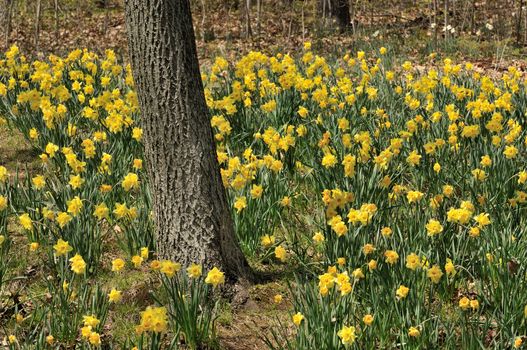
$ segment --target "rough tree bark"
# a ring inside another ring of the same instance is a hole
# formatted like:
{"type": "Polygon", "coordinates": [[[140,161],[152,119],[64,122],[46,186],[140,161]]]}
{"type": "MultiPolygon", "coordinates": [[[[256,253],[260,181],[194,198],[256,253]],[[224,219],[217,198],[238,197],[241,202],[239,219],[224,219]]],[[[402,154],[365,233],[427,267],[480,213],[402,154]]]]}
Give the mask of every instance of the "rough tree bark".
{"type": "Polygon", "coordinates": [[[214,140],[200,74],[189,0],[126,0],[125,5],[128,41],[132,68],[142,113],[145,153],[150,186],[153,196],[158,251],[159,257],[176,260],[183,264],[200,263],[207,267],[217,266],[225,272],[228,279],[232,282],[238,279],[252,279],[252,272],[236,240],[225,191],[221,179],[214,140]]]}

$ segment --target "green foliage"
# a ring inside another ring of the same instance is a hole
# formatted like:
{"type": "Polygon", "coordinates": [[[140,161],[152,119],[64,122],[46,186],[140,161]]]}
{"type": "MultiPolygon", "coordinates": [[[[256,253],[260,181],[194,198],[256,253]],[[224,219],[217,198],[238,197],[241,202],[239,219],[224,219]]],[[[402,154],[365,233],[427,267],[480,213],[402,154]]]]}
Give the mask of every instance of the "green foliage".
{"type": "MultiPolygon", "coordinates": [[[[382,48],[370,53],[360,51],[326,59],[315,54],[307,43],[300,58],[251,52],[233,65],[221,57],[203,75],[207,105],[210,109],[221,171],[239,240],[250,257],[264,268],[299,271],[290,287],[293,322],[281,323],[267,336],[267,344],[274,349],[406,348],[510,348],[525,332],[527,293],[525,281],[527,185],[525,115],[527,96],[523,74],[512,66],[500,77],[487,76],[466,61],[461,65],[432,53],[420,63],[399,62],[394,54],[382,48]]],[[[126,258],[112,261],[113,274],[131,267],[143,275],[154,248],[148,182],[141,163],[142,151],[137,102],[129,69],[119,65],[111,51],[102,57],[76,50],[67,58],[29,64],[13,47],[0,66],[0,111],[9,125],[20,131],[40,154],[40,167],[21,174],[0,176],[0,193],[9,203],[0,213],[0,229],[5,238],[1,248],[0,272],[5,275],[15,242],[14,234],[6,229],[10,223],[18,228],[20,237],[43,261],[49,300],[37,297],[26,329],[10,323],[9,329],[38,343],[52,333],[58,346],[98,346],[101,334],[106,343],[104,323],[121,294],[97,288],[97,280],[117,254],[126,258]],[[85,316],[92,314],[100,322],[87,332],[85,316]],[[71,324],[63,321],[73,312],[71,324]]],[[[160,271],[160,279],[142,279],[146,290],[155,290],[156,302],[143,295],[139,324],[125,345],[151,349],[214,346],[217,308],[211,286],[223,283],[224,275],[217,269],[190,279],[176,262],[151,260],[149,270],[160,271]]]]}
{"type": "Polygon", "coordinates": [[[181,337],[181,342],[190,349],[200,349],[208,344],[212,344],[215,340],[215,322],[217,315],[218,301],[214,301],[213,292],[208,284],[204,283],[204,278],[200,275],[188,276],[185,272],[181,272],[171,277],[165,275],[161,276],[162,286],[160,293],[167,298],[158,299],[158,303],[168,305],[168,310],[171,321],[175,328],[174,331],[176,338],[181,337]]]}

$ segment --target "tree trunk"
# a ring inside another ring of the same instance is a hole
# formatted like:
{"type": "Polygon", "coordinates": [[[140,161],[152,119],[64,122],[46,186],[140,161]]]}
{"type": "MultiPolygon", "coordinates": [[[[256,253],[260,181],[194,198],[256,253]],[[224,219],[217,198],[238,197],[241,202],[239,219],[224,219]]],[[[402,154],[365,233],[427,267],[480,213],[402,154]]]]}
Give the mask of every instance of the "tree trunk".
{"type": "Polygon", "coordinates": [[[221,179],[214,140],[200,74],[189,0],[125,0],[125,7],[129,49],[134,78],[140,103],[144,135],[145,157],[150,186],[153,196],[158,254],[160,258],[175,260],[183,264],[200,263],[208,268],[215,266],[225,271],[228,280],[233,282],[240,278],[252,279],[252,272],[236,240],[225,191],[221,179]]]}
{"type": "Polygon", "coordinates": [[[35,51],[38,52],[39,50],[39,43],[40,27],[41,7],[41,0],[37,0],[36,5],[35,24],[35,51]]]}
{"type": "Polygon", "coordinates": [[[473,34],[475,33],[476,21],[476,0],[472,0],[472,5],[471,22],[471,33],[473,34]]]}
{"type": "Polygon", "coordinates": [[[59,35],[59,20],[58,13],[59,9],[58,0],[54,0],[54,27],[55,39],[58,43],[59,35]]]}
{"type": "Polygon", "coordinates": [[[351,20],[350,13],[349,0],[334,0],[335,2],[333,7],[335,12],[335,16],[337,19],[338,24],[342,31],[343,30],[347,30],[350,26],[351,20]]]}
{"type": "Polygon", "coordinates": [[[449,30],[447,29],[449,21],[449,5],[448,0],[445,0],[444,3],[444,34],[445,32],[444,36],[445,40],[448,39],[449,35],[449,30]]]}
{"type": "MultiPolygon", "coordinates": [[[[527,15],[524,15],[523,22],[524,20],[523,29],[524,27],[523,34],[523,42],[525,43],[527,40],[527,15]]],[[[527,11],[524,12],[527,14],[527,11]]]]}
{"type": "Polygon", "coordinates": [[[247,38],[252,37],[252,33],[251,22],[250,14],[251,0],[246,0],[244,6],[243,4],[244,11],[243,15],[244,19],[244,34],[245,38],[247,38]]]}
{"type": "Polygon", "coordinates": [[[261,31],[261,0],[257,0],[257,11],[256,28],[256,34],[259,38],[261,31]]]}
{"type": "Polygon", "coordinates": [[[105,12],[104,19],[103,30],[103,34],[105,34],[108,32],[109,24],[109,19],[110,21],[109,15],[110,15],[109,11],[108,0],[103,0],[102,3],[102,9],[104,9],[104,14],[105,12]]]}
{"type": "Polygon", "coordinates": [[[12,21],[12,12],[13,8],[14,0],[5,0],[5,5],[4,12],[5,10],[4,18],[5,38],[4,36],[5,48],[7,49],[9,45],[9,41],[11,33],[12,21]]]}
{"type": "Polygon", "coordinates": [[[438,29],[439,25],[438,20],[438,0],[434,0],[433,3],[434,8],[433,12],[434,16],[434,29],[433,27],[434,33],[434,48],[437,49],[438,43],[438,29]]]}
{"type": "Polygon", "coordinates": [[[517,46],[521,46],[522,44],[521,26],[523,15],[522,13],[523,9],[523,0],[519,0],[519,4],[518,15],[516,25],[516,44],[517,46]]]}
{"type": "Polygon", "coordinates": [[[322,0],[321,9],[322,7],[322,17],[324,18],[329,11],[330,16],[335,19],[340,30],[344,31],[350,28],[351,22],[349,0],[322,0]]]}

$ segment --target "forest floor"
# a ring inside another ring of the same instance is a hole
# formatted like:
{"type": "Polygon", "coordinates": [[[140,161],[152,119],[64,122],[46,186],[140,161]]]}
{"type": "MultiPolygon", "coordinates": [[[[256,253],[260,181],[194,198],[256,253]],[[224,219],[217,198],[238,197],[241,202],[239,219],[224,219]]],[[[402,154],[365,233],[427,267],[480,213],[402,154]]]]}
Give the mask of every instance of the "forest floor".
{"type": "MultiPolygon", "coordinates": [[[[203,65],[218,55],[233,59],[256,49],[268,53],[293,53],[301,50],[303,42],[310,41],[319,54],[343,54],[350,51],[367,50],[378,47],[380,43],[405,57],[421,59],[430,53],[438,51],[455,58],[474,61],[491,68],[503,66],[524,56],[527,48],[514,46],[512,38],[500,38],[491,32],[478,35],[471,33],[460,33],[446,41],[441,33],[432,33],[428,19],[406,7],[392,9],[393,15],[384,13],[358,14],[353,20],[353,25],[349,31],[340,33],[331,20],[325,20],[314,14],[317,9],[299,6],[297,2],[287,5],[287,1],[271,0],[263,7],[259,25],[254,13],[250,23],[252,35],[248,36],[244,34],[245,21],[239,10],[227,1],[211,7],[205,12],[194,1],[192,9],[199,57],[203,65]]],[[[100,9],[87,2],[81,6],[66,1],[56,17],[52,7],[44,7],[42,11],[38,41],[35,34],[35,20],[30,8],[26,5],[14,14],[12,31],[8,44],[16,43],[24,53],[40,58],[50,54],[62,55],[79,48],[87,48],[99,53],[111,48],[124,57],[127,53],[126,27],[122,5],[119,1],[105,9],[100,9]]],[[[5,40],[0,41],[0,51],[6,50],[5,40]]]]}

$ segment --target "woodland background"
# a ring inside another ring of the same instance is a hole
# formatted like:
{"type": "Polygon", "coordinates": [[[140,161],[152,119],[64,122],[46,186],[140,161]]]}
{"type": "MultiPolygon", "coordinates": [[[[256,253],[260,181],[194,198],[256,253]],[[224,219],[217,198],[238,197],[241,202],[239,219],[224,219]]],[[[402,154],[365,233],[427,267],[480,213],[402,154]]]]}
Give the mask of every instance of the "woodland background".
{"type": "MultiPolygon", "coordinates": [[[[523,0],[405,0],[399,1],[375,0],[191,0],[200,59],[205,60],[221,54],[229,56],[242,54],[251,50],[262,50],[266,52],[293,51],[301,48],[301,43],[310,39],[317,49],[332,53],[338,53],[364,45],[373,47],[379,41],[406,55],[418,56],[439,50],[452,55],[459,55],[486,63],[493,57],[498,61],[520,56],[524,53],[527,42],[527,3],[523,0]]],[[[5,50],[15,42],[25,52],[30,52],[39,57],[49,53],[60,54],[79,47],[86,47],[100,52],[110,48],[123,55],[127,48],[122,0],[0,0],[1,37],[0,50],[5,50]]]]}

